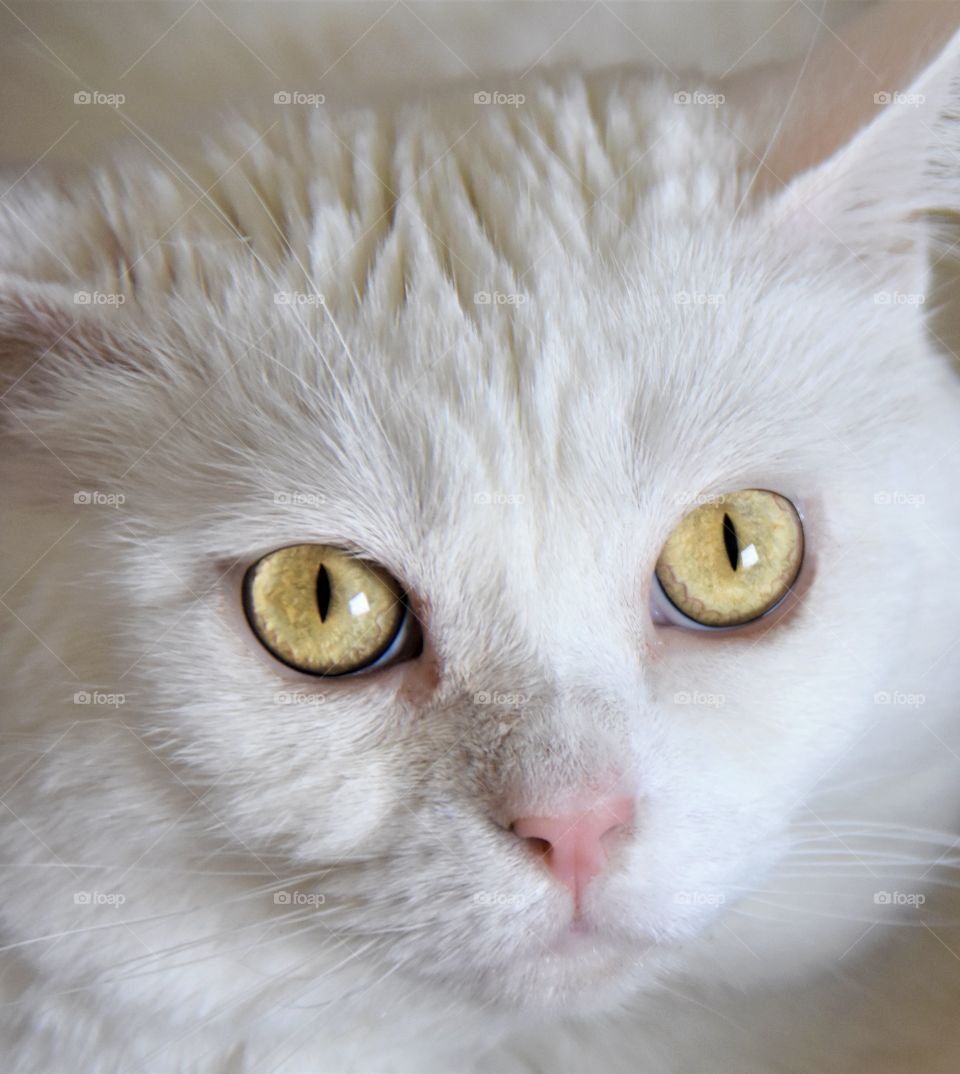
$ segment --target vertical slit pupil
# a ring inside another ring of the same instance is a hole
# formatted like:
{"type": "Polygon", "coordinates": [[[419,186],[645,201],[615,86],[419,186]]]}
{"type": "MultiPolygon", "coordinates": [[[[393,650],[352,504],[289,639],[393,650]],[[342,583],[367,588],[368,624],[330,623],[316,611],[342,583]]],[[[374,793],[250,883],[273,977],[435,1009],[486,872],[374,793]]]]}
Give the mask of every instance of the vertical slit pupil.
{"type": "Polygon", "coordinates": [[[723,520],[723,537],[726,551],[732,569],[736,571],[738,566],[739,558],[739,543],[737,533],[734,524],[728,515],[724,513],[723,520]]]}
{"type": "Polygon", "coordinates": [[[329,608],[331,596],[331,588],[328,573],[324,565],[321,564],[318,572],[317,581],[317,604],[321,621],[325,621],[329,608]]]}

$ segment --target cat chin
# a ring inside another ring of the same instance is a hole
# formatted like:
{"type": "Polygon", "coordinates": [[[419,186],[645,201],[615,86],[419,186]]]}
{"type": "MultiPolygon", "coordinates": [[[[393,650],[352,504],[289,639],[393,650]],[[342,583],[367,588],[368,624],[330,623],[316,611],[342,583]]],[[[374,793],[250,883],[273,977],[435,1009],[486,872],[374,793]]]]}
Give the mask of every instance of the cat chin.
{"type": "Polygon", "coordinates": [[[497,964],[471,967],[463,965],[448,973],[432,967],[423,975],[446,994],[455,993],[460,999],[511,1015],[521,1013],[526,1017],[588,1016],[622,1009],[636,993],[653,987],[663,966],[663,951],[648,942],[625,942],[622,937],[612,938],[564,934],[557,942],[536,947],[527,954],[497,964]]]}

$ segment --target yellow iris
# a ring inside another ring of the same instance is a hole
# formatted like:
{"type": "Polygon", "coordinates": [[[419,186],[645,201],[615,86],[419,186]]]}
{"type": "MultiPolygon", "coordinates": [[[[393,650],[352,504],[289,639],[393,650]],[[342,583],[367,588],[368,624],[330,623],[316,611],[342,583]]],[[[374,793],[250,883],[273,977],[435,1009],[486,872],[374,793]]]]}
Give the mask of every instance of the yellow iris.
{"type": "Polygon", "coordinates": [[[795,508],[785,497],[766,490],[744,490],[717,497],[687,514],[672,532],[657,561],[656,575],[671,602],[688,617],[707,626],[734,626],[756,619],[778,603],[796,580],[803,559],[804,542],[802,524],[795,508]]]}
{"type": "Polygon", "coordinates": [[[352,558],[341,550],[316,543],[281,548],[263,557],[247,571],[244,586],[246,615],[257,637],[275,657],[301,671],[319,675],[338,675],[367,667],[388,649],[401,627],[406,611],[403,593],[398,583],[380,567],[352,558]]]}

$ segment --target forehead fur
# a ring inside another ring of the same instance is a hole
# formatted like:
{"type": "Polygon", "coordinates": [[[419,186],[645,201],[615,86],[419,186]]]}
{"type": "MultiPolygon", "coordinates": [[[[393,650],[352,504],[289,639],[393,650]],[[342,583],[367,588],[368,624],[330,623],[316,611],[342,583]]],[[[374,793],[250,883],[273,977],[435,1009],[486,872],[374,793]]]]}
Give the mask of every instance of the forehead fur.
{"type": "MultiPolygon", "coordinates": [[[[109,373],[91,366],[67,371],[73,418],[55,413],[103,475],[149,483],[163,512],[164,491],[205,511],[210,488],[266,498],[282,481],[325,495],[329,526],[391,562],[394,532],[442,531],[480,496],[523,497],[547,534],[584,517],[585,489],[597,512],[762,471],[789,456],[796,471],[824,462],[822,425],[789,421],[798,412],[881,436],[886,403],[875,370],[893,375],[917,347],[920,321],[914,309],[894,308],[880,319],[861,265],[817,240],[820,282],[810,280],[810,253],[786,223],[743,198],[750,175],[732,120],[710,107],[674,106],[672,89],[655,80],[607,74],[525,82],[519,104],[478,104],[464,87],[442,100],[376,113],[277,112],[256,126],[236,125],[188,170],[131,157],[103,169],[93,182],[25,192],[3,218],[11,261],[37,279],[120,296],[124,303],[94,311],[127,341],[132,358],[109,373]],[[871,351],[874,370],[848,360],[851,337],[871,351]],[[106,384],[118,403],[106,419],[101,412],[106,384]],[[112,431],[96,445],[93,431],[106,420],[112,431]]],[[[487,512],[503,530],[519,515],[487,512]]]]}

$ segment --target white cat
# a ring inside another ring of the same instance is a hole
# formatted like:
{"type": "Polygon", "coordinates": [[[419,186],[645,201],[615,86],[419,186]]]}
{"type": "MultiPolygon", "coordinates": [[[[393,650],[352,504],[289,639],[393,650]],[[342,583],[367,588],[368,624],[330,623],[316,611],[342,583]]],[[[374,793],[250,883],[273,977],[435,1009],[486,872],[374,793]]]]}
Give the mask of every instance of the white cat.
{"type": "Polygon", "coordinates": [[[955,369],[931,332],[931,217],[960,205],[952,12],[886,8],[787,65],[712,85],[626,71],[540,74],[481,91],[462,83],[373,112],[295,102],[231,125],[183,167],[148,146],[84,174],[32,171],[0,200],[0,333],[5,379],[5,573],[2,932],[4,1069],[18,1072],[513,1071],[956,1071],[960,1046],[950,1037],[960,977],[951,877],[960,843],[958,387],[955,369]]]}

